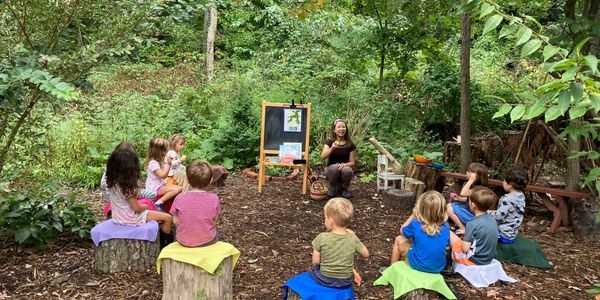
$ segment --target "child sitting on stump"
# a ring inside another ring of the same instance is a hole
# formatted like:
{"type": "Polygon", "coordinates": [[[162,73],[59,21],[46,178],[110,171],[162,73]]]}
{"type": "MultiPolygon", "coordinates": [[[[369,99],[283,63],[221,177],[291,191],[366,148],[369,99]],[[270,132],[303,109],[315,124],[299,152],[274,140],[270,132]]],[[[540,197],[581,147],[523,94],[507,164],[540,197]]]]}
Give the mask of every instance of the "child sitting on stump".
{"type": "Polygon", "coordinates": [[[507,194],[503,195],[499,200],[497,210],[493,211],[489,211],[489,213],[497,222],[499,232],[498,237],[500,243],[509,244],[513,243],[517,236],[518,231],[523,221],[525,205],[525,196],[523,192],[528,182],[528,172],[518,166],[507,171],[504,176],[503,187],[507,194]]]}
{"type": "Polygon", "coordinates": [[[449,243],[449,227],[447,221],[446,201],[440,193],[436,191],[429,191],[422,194],[418,199],[412,214],[401,227],[401,234],[396,237],[392,250],[391,265],[402,258],[410,267],[415,270],[431,273],[439,273],[446,267],[446,248],[449,243]]]}
{"type": "Polygon", "coordinates": [[[471,209],[474,213],[474,218],[466,224],[465,234],[462,240],[452,232],[450,236],[452,247],[452,257],[453,261],[466,265],[485,265],[490,264],[496,255],[496,250],[498,239],[498,227],[495,220],[486,211],[495,204],[497,200],[497,196],[489,188],[481,187],[477,187],[471,192],[469,204],[471,209]]]}
{"type": "Polygon", "coordinates": [[[312,242],[313,250],[312,257],[313,269],[311,275],[314,280],[321,285],[329,287],[340,288],[346,288],[351,286],[355,280],[356,272],[353,268],[354,262],[354,254],[357,253],[366,258],[369,256],[369,251],[361,242],[352,230],[347,228],[353,216],[353,205],[347,198],[331,198],[324,207],[325,225],[328,231],[319,234],[312,242]]]}
{"type": "Polygon", "coordinates": [[[213,174],[211,166],[205,160],[194,160],[186,169],[187,178],[191,187],[190,191],[180,194],[176,197],[172,206],[170,212],[173,217],[173,223],[177,226],[176,235],[176,239],[182,246],[193,247],[208,246],[218,241],[218,232],[215,226],[221,209],[219,199],[217,195],[207,190],[211,183],[213,174]]]}

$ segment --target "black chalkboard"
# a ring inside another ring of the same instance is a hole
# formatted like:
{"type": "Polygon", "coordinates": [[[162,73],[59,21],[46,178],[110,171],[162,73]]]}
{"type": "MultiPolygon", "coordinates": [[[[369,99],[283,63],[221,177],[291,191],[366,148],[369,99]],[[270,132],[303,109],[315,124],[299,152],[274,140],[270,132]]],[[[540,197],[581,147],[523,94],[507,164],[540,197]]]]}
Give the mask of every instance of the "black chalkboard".
{"type": "Polygon", "coordinates": [[[299,106],[295,108],[290,107],[272,106],[266,106],[265,109],[264,140],[264,150],[279,150],[280,145],[286,142],[302,143],[302,151],[305,151],[307,136],[307,108],[299,106]],[[284,131],[284,109],[297,109],[301,110],[301,124],[300,132],[288,132],[284,131]]]}

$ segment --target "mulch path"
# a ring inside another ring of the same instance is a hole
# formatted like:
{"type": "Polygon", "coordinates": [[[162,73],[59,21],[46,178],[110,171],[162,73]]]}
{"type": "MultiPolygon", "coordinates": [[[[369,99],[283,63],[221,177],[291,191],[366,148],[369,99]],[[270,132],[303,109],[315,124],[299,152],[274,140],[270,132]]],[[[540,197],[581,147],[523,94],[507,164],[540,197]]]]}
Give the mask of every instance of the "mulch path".
{"type": "MultiPolygon", "coordinates": [[[[316,202],[301,194],[301,180],[281,183],[268,183],[261,194],[257,193],[257,182],[237,173],[230,175],[225,187],[213,189],[221,198],[223,209],[219,226],[221,239],[234,245],[243,253],[234,271],[234,299],[277,299],[282,297],[281,285],[287,279],[301,272],[311,270],[311,240],[325,228],[323,222],[323,202],[316,202]]],[[[0,246],[0,299],[23,298],[106,298],[159,299],[162,294],[162,280],[154,269],[136,273],[103,274],[93,269],[94,245],[88,240],[82,241],[64,235],[41,253],[8,242],[0,246]]],[[[564,227],[556,234],[549,234],[546,230],[550,219],[547,215],[527,216],[521,231],[523,235],[539,243],[555,267],[550,270],[542,270],[504,263],[505,272],[519,280],[516,284],[499,284],[485,289],[472,288],[458,275],[445,276],[450,287],[460,299],[583,299],[592,297],[584,291],[600,280],[600,243],[583,240],[564,227]]],[[[409,212],[384,205],[374,183],[355,182],[351,189],[354,194],[355,218],[350,226],[370,250],[371,256],[367,259],[356,258],[356,267],[363,277],[363,285],[355,288],[357,299],[393,299],[391,287],[373,286],[380,267],[388,265],[392,242],[409,212]]],[[[98,191],[92,191],[89,202],[98,210],[102,205],[98,191]]]]}

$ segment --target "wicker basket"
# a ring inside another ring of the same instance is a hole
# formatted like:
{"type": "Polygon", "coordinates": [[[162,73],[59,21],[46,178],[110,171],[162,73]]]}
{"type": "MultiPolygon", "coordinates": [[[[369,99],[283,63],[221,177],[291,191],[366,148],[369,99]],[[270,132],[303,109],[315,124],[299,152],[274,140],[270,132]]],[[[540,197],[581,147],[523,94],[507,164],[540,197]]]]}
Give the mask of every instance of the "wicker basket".
{"type": "Polygon", "coordinates": [[[318,201],[325,200],[327,197],[327,193],[328,189],[324,182],[320,180],[316,180],[311,184],[310,191],[310,198],[316,201],[318,201]]]}

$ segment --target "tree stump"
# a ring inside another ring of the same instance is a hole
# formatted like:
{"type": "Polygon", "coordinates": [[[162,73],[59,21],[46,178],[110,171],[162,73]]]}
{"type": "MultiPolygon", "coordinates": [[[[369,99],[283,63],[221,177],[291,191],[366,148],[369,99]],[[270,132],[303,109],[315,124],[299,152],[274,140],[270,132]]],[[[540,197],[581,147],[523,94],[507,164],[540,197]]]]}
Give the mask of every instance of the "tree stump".
{"type": "Polygon", "coordinates": [[[439,173],[436,169],[429,165],[423,164],[419,164],[412,160],[408,160],[406,163],[404,168],[406,177],[408,177],[422,181],[425,185],[425,190],[436,190],[442,192],[444,185],[444,181],[443,177],[439,175],[439,173]]]}
{"type": "Polygon", "coordinates": [[[160,251],[160,247],[157,234],[157,240],[150,242],[145,240],[123,239],[112,239],[101,242],[96,249],[95,256],[95,268],[103,272],[112,273],[118,272],[141,271],[146,271],[154,266],[160,251]]]}
{"type": "Polygon", "coordinates": [[[460,164],[460,154],[461,148],[460,150],[461,145],[459,143],[452,141],[446,141],[444,144],[444,164],[446,165],[450,165],[459,166],[460,164]]]}
{"type": "Polygon", "coordinates": [[[497,135],[493,134],[486,134],[484,135],[473,139],[474,143],[474,148],[472,154],[473,155],[472,160],[475,162],[480,162],[489,167],[493,167],[503,160],[503,144],[501,140],[497,135]]]}
{"type": "Polygon", "coordinates": [[[516,155],[521,142],[523,137],[523,131],[505,130],[501,138],[504,146],[504,155],[506,158],[510,158],[514,161],[516,155]]]}
{"type": "Polygon", "coordinates": [[[410,191],[398,189],[391,189],[383,191],[383,201],[393,207],[399,208],[407,210],[412,210],[415,204],[415,194],[410,191]]]}
{"type": "Polygon", "coordinates": [[[412,300],[425,300],[442,299],[446,299],[443,297],[439,294],[437,292],[425,289],[416,289],[400,297],[399,299],[412,300]]]}
{"type": "Polygon", "coordinates": [[[163,282],[163,300],[178,299],[204,299],[208,300],[215,299],[233,299],[232,257],[230,256],[223,260],[213,275],[194,265],[166,258],[161,261],[161,270],[163,282]]]}
{"type": "Polygon", "coordinates": [[[417,180],[413,178],[405,178],[405,182],[404,183],[405,187],[404,189],[413,193],[416,200],[425,190],[425,184],[421,181],[417,180]]]}

